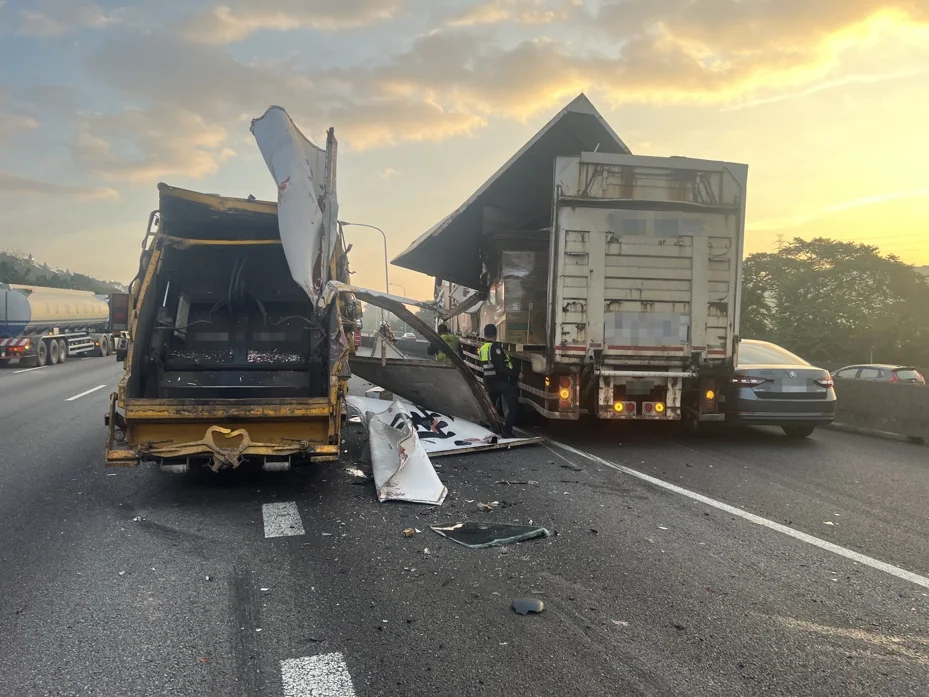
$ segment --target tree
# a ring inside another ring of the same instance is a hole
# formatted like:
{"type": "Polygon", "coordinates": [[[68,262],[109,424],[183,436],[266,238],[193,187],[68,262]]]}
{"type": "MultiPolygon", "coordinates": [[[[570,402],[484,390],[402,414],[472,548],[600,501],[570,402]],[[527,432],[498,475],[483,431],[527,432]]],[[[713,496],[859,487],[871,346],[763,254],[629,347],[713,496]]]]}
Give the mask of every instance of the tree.
{"type": "Polygon", "coordinates": [[[797,238],[777,252],[751,255],[744,263],[741,335],[745,338],[756,338],[774,341],[811,360],[838,362],[867,362],[873,357],[875,361],[929,365],[929,285],[925,276],[893,256],[881,257],[877,247],[818,238],[808,241],[797,238]]]}

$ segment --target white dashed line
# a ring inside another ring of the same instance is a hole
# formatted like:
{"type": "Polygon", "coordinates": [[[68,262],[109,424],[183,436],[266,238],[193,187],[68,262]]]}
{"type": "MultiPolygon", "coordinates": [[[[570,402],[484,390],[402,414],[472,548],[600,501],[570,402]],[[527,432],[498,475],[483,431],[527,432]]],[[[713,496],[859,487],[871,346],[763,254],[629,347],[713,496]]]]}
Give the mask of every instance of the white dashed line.
{"type": "Polygon", "coordinates": [[[25,369],[14,371],[13,370],[13,374],[18,374],[23,373],[30,372],[43,369],[48,367],[47,365],[45,366],[41,366],[25,369]]]}
{"type": "Polygon", "coordinates": [[[265,538],[304,535],[305,531],[297,506],[295,502],[265,503],[262,508],[264,522],[265,538]]]}
{"type": "Polygon", "coordinates": [[[107,385],[103,384],[96,387],[76,395],[66,399],[65,401],[69,402],[73,401],[97,391],[106,387],[107,385]]]}
{"type": "Polygon", "coordinates": [[[589,460],[699,502],[819,548],[925,588],[929,588],[929,578],[840,546],[703,495],[624,466],[612,463],[600,457],[574,448],[556,441],[549,441],[552,445],[589,460]]]}
{"type": "Polygon", "coordinates": [[[345,660],[341,652],[286,660],[281,661],[283,692],[285,697],[357,697],[345,660]]]}

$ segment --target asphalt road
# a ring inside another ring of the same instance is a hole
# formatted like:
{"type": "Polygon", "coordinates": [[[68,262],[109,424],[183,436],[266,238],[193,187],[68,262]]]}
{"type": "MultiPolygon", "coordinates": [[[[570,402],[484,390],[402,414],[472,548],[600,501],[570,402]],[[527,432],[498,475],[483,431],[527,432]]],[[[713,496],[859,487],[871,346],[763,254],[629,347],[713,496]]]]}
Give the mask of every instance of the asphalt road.
{"type": "Polygon", "coordinates": [[[344,462],[285,474],[176,477],[151,469],[108,471],[102,466],[103,412],[121,373],[113,359],[90,359],[26,373],[0,372],[0,695],[296,695],[508,695],[926,695],[929,682],[929,562],[927,487],[929,449],[826,430],[795,444],[766,429],[688,441],[670,429],[633,425],[563,429],[553,439],[583,454],[552,445],[437,459],[438,472],[451,492],[443,507],[376,503],[371,482],[357,476],[362,443],[361,426],[349,425],[344,462]],[[463,548],[431,532],[427,525],[462,520],[541,523],[555,536],[483,551],[463,548]],[[547,607],[541,615],[517,616],[508,607],[516,597],[540,598],[547,607]],[[477,502],[500,501],[494,512],[479,512],[477,502]],[[401,531],[410,526],[423,531],[407,539],[401,531]]]}

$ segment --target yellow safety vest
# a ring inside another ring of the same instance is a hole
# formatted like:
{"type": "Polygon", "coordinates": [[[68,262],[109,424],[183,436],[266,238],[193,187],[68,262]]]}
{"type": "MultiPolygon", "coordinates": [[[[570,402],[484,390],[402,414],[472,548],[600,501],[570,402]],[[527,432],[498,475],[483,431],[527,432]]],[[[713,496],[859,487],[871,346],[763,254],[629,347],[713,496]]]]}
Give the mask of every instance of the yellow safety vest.
{"type": "MultiPolygon", "coordinates": [[[[496,371],[490,359],[490,354],[493,342],[487,342],[480,347],[478,355],[482,365],[484,378],[488,380],[496,377],[496,371]]],[[[512,362],[509,356],[504,352],[505,362],[508,367],[512,368],[512,362]]]]}
{"type": "MultiPolygon", "coordinates": [[[[440,335],[441,337],[449,346],[454,352],[460,355],[460,341],[456,335],[449,333],[440,335]]],[[[448,361],[451,359],[444,353],[446,352],[440,350],[437,354],[437,360],[442,361],[448,361]]]]}

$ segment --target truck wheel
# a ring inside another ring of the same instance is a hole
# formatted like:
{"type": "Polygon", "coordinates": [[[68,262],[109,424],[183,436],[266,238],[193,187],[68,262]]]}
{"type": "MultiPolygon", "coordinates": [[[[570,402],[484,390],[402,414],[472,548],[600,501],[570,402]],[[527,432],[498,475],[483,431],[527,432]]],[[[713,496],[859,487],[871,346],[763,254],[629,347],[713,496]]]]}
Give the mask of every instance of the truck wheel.
{"type": "Polygon", "coordinates": [[[56,365],[59,361],[59,346],[58,341],[53,339],[53,340],[48,341],[48,356],[50,365],[56,365]]]}
{"type": "Polygon", "coordinates": [[[68,356],[68,345],[66,340],[62,339],[63,340],[59,340],[59,363],[64,363],[68,356]]]}
{"type": "Polygon", "coordinates": [[[101,347],[102,355],[106,357],[112,354],[112,339],[110,335],[103,335],[101,339],[101,347]]]}
{"type": "Polygon", "coordinates": [[[44,367],[48,361],[48,349],[45,341],[40,340],[37,345],[36,350],[36,367],[44,367]]]}

